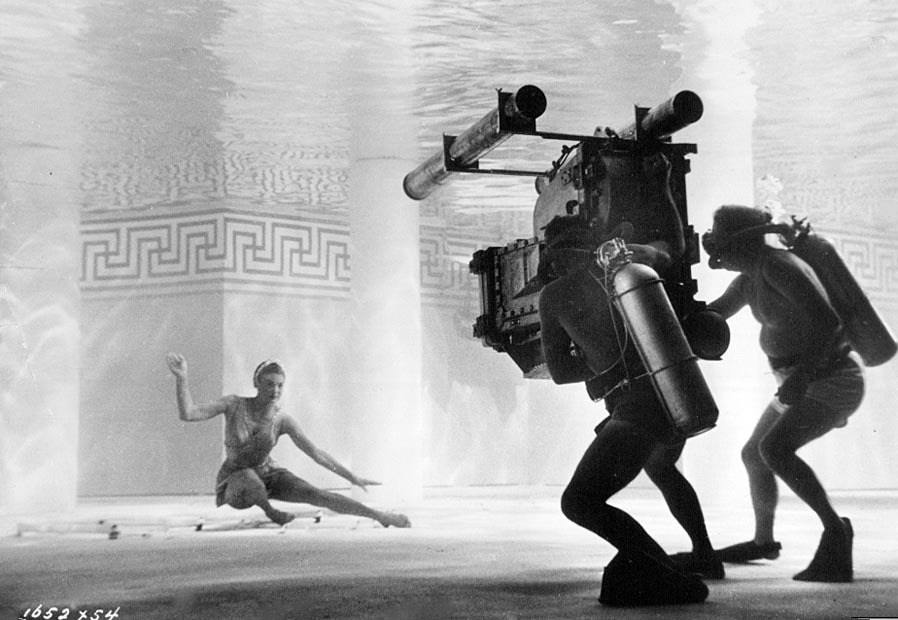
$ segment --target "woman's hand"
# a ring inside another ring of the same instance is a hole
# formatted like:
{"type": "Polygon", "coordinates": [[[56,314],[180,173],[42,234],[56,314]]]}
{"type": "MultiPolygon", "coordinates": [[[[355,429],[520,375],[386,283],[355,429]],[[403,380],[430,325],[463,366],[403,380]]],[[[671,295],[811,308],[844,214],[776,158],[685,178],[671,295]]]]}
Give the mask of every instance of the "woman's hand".
{"type": "Polygon", "coordinates": [[[367,486],[378,486],[382,484],[380,482],[364,478],[353,476],[352,483],[359,487],[363,490],[367,492],[367,486]]]}
{"type": "Polygon", "coordinates": [[[187,373],[188,367],[186,359],[182,355],[175,353],[168,353],[166,356],[166,362],[171,372],[177,377],[184,379],[187,377],[187,373]]]}

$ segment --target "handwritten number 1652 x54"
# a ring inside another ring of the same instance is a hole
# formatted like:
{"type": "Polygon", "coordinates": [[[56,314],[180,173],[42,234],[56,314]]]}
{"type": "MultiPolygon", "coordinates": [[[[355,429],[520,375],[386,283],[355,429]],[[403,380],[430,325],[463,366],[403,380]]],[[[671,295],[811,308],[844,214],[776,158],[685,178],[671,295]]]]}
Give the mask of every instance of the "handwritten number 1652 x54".
{"type": "Polygon", "coordinates": [[[17,620],[115,620],[119,618],[120,606],[113,609],[105,609],[99,608],[84,610],[79,610],[66,607],[51,606],[45,607],[40,603],[36,607],[27,609],[19,616],[17,620]]]}

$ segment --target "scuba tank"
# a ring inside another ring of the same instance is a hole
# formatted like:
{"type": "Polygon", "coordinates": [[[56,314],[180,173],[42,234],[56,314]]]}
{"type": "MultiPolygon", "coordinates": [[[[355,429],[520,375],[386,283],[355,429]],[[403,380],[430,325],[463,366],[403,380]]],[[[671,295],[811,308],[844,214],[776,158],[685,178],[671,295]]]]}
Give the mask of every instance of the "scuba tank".
{"type": "Polygon", "coordinates": [[[683,436],[690,437],[715,427],[719,411],[698,364],[698,358],[692,351],[663,286],[663,281],[651,267],[631,261],[629,252],[621,239],[613,239],[599,248],[598,261],[610,276],[613,303],[625,322],[658,397],[665,409],[671,422],[683,436]]]}
{"type": "Polygon", "coordinates": [[[859,354],[866,366],[877,366],[889,361],[898,351],[898,344],[887,326],[881,318],[831,242],[825,238],[811,231],[810,225],[794,220],[789,233],[780,235],[789,249],[811,266],[823,285],[835,310],[843,323],[845,338],[853,349],[859,354]]]}

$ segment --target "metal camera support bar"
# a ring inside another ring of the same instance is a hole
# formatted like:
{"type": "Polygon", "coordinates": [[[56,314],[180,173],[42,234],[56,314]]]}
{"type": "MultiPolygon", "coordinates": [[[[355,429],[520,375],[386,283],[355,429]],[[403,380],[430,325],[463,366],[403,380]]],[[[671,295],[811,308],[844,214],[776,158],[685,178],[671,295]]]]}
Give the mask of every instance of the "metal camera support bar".
{"type": "MultiPolygon", "coordinates": [[[[452,173],[465,173],[524,176],[548,176],[552,171],[538,170],[483,169],[479,164],[480,158],[513,135],[533,136],[543,139],[573,141],[593,144],[598,147],[625,150],[640,148],[647,142],[666,141],[675,132],[699,120],[703,113],[703,105],[698,95],[691,91],[684,90],[653,108],[635,107],[636,121],[617,132],[606,129],[604,134],[584,135],[537,131],[535,120],[545,112],[548,101],[540,88],[526,84],[513,93],[497,91],[498,102],[496,107],[460,135],[443,134],[443,148],[405,176],[403,186],[406,195],[415,200],[423,200],[448,179],[452,173]]],[[[695,145],[675,145],[685,152],[695,152],[695,145]]]]}
{"type": "MultiPolygon", "coordinates": [[[[634,122],[618,130],[600,127],[591,135],[538,131],[537,120],[546,110],[546,97],[540,89],[529,84],[512,93],[497,91],[497,106],[460,135],[443,134],[442,147],[403,178],[404,193],[416,201],[427,197],[455,173],[494,174],[535,177],[536,201],[533,208],[533,236],[475,251],[469,266],[480,283],[481,314],[474,320],[473,335],[485,345],[509,356],[530,379],[548,377],[541,349],[541,329],[538,304],[540,292],[552,275],[550,269],[541,269],[546,225],[556,217],[566,215],[581,219],[584,227],[598,236],[610,235],[638,245],[653,240],[669,243],[674,261],[664,274],[663,287],[678,320],[703,309],[705,304],[694,299],[698,288],[690,267],[699,261],[698,238],[688,219],[685,177],[691,167],[687,155],[697,151],[695,144],[672,143],[670,135],[702,118],[702,100],[692,91],[682,91],[653,108],[634,106],[634,122]],[[481,166],[480,157],[514,135],[566,142],[559,158],[542,170],[524,170],[481,166]]],[[[609,260],[615,258],[614,268],[626,261],[628,252],[623,240],[620,247],[607,247],[609,260]]],[[[703,347],[714,355],[721,348],[703,347]]]]}

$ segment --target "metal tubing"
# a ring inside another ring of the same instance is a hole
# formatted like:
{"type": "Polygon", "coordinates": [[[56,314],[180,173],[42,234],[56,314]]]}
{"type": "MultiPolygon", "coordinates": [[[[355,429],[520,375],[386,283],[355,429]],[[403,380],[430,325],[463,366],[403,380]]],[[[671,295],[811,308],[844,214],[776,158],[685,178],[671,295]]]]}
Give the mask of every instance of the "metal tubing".
{"type": "Polygon", "coordinates": [[[448,147],[434,154],[419,166],[405,176],[402,186],[407,196],[415,200],[420,200],[426,197],[453,172],[447,168],[446,156],[451,159],[450,167],[462,167],[475,165],[479,158],[504,141],[515,132],[511,129],[506,127],[504,123],[519,124],[530,124],[546,110],[546,99],[543,93],[537,86],[525,85],[515,93],[503,99],[500,91],[500,104],[464,132],[453,139],[448,147]]]}
{"type": "Polygon", "coordinates": [[[639,138],[662,139],[667,137],[700,119],[703,113],[703,104],[700,97],[692,91],[684,90],[662,103],[650,109],[642,118],[637,133],[637,126],[635,122],[616,133],[621,138],[630,140],[639,138]]]}

